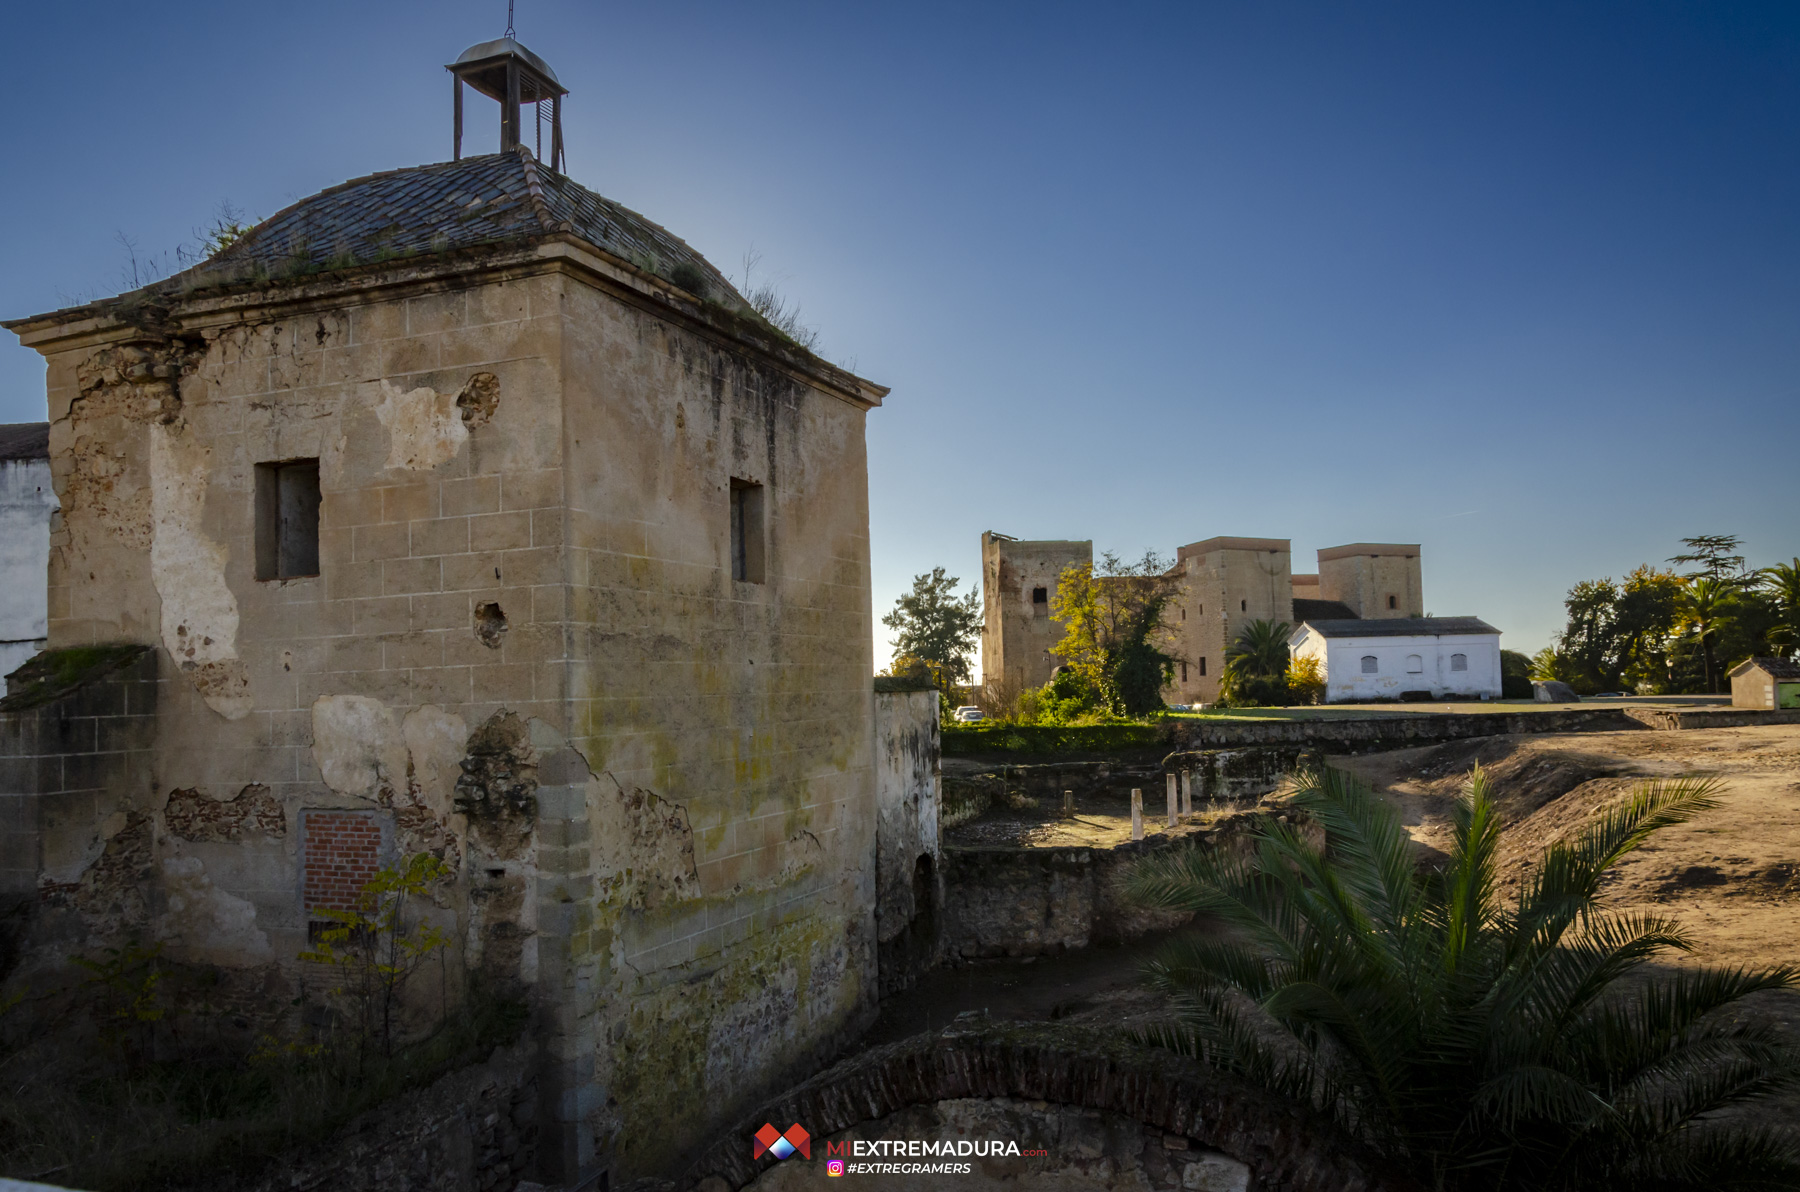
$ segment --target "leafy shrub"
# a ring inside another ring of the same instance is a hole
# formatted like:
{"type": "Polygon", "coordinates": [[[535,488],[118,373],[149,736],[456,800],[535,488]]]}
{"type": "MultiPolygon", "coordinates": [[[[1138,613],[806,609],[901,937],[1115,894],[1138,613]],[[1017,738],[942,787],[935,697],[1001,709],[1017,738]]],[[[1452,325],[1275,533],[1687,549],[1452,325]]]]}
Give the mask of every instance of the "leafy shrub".
{"type": "Polygon", "coordinates": [[[1323,704],[1326,694],[1326,683],[1323,670],[1317,658],[1309,656],[1291,659],[1286,678],[1288,703],[1299,705],[1323,704]]]}

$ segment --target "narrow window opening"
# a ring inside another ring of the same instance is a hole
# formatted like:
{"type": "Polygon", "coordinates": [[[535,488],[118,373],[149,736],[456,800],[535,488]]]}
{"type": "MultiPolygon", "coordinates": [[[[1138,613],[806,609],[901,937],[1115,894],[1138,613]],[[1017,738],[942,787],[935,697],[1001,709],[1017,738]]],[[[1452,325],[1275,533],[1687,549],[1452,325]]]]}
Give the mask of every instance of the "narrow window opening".
{"type": "Polygon", "coordinates": [[[730,521],[732,578],[738,582],[764,583],[765,570],[764,487],[754,482],[733,478],[730,483],[730,521]]]}
{"type": "Polygon", "coordinates": [[[1184,685],[1188,682],[1188,666],[1186,662],[1182,662],[1180,665],[1181,673],[1181,680],[1184,685]]]}
{"type": "Polygon", "coordinates": [[[1378,658],[1375,656],[1362,656],[1361,660],[1361,673],[1368,674],[1378,673],[1378,658]]]}
{"type": "Polygon", "coordinates": [[[1393,610],[1397,609],[1397,596],[1390,594],[1387,598],[1387,605],[1388,609],[1393,610]]]}
{"type": "Polygon", "coordinates": [[[1240,612],[1247,612],[1247,600],[1240,600],[1240,612]]]}
{"type": "Polygon", "coordinates": [[[1203,655],[1199,660],[1198,668],[1200,676],[1204,677],[1207,673],[1207,659],[1203,655]]]}
{"type": "Polygon", "coordinates": [[[1186,618],[1186,609],[1181,607],[1180,612],[1180,620],[1185,622],[1186,618]]]}
{"type": "Polygon", "coordinates": [[[317,458],[256,464],[255,472],[255,530],[256,576],[260,581],[317,576],[319,572],[319,516],[321,500],[317,458]]]}

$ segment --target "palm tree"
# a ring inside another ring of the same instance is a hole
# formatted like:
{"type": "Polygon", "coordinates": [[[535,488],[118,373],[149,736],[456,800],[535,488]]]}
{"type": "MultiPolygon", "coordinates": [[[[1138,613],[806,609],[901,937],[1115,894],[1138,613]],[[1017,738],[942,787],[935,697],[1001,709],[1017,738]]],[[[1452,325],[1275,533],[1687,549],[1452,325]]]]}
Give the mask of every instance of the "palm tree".
{"type": "Polygon", "coordinates": [[[1718,668],[1715,649],[1715,631],[1735,610],[1740,586],[1740,582],[1727,577],[1703,574],[1688,578],[1677,597],[1676,608],[1678,625],[1695,630],[1701,646],[1706,687],[1709,694],[1718,692],[1718,668]]]}
{"type": "Polygon", "coordinates": [[[1768,633],[1769,643],[1785,657],[1800,650],[1800,557],[1796,557],[1788,564],[1778,564],[1762,570],[1759,574],[1760,585],[1774,598],[1779,623],[1768,633]]]}
{"type": "Polygon", "coordinates": [[[1137,863],[1125,876],[1125,893],[1141,905],[1201,912],[1226,930],[1179,940],[1151,966],[1150,981],[1175,998],[1181,1014],[1149,1040],[1209,1061],[1279,1094],[1309,1105],[1438,1189],[1500,1191],[1630,1188],[1730,1190],[1800,1186],[1800,1141],[1788,1132],[1721,1113],[1799,1084],[1794,1053],[1769,1025],[1719,1011],[1756,992],[1800,985],[1795,968],[1651,970],[1653,957],[1693,946],[1678,922],[1650,912],[1608,912],[1599,896],[1605,872],[1655,832],[1716,806],[1712,781],[1649,782],[1540,855],[1513,906],[1495,894],[1501,826],[1483,773],[1473,772],[1455,812],[1454,847],[1442,869],[1421,869],[1397,811],[1348,774],[1326,768],[1299,777],[1294,802],[1324,834],[1316,844],[1301,826],[1267,822],[1247,854],[1200,848],[1166,851],[1137,863]]]}
{"type": "Polygon", "coordinates": [[[1226,671],[1245,677],[1277,677],[1285,674],[1288,664],[1288,643],[1292,631],[1289,623],[1266,620],[1254,620],[1245,625],[1226,651],[1226,671]]]}
{"type": "Polygon", "coordinates": [[[1544,682],[1561,680],[1566,667],[1563,657],[1554,647],[1546,646],[1531,657],[1530,678],[1535,681],[1544,682]]]}
{"type": "Polygon", "coordinates": [[[1286,677],[1289,661],[1288,642],[1292,629],[1288,623],[1269,620],[1255,620],[1246,624],[1227,648],[1220,692],[1229,703],[1237,705],[1263,703],[1285,704],[1288,700],[1286,677]]]}

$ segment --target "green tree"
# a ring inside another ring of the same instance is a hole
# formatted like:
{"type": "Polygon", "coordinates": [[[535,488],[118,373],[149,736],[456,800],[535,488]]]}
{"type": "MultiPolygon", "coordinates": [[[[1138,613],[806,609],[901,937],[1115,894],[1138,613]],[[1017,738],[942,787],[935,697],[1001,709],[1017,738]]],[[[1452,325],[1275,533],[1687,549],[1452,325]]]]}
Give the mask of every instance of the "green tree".
{"type": "Polygon", "coordinates": [[[1107,551],[1098,568],[1085,564],[1072,565],[1064,571],[1050,600],[1050,613],[1064,628],[1064,638],[1050,651],[1063,659],[1116,716],[1143,717],[1163,708],[1162,690],[1172,678],[1175,659],[1155,646],[1155,636],[1164,628],[1163,615],[1174,594],[1174,579],[1167,574],[1168,562],[1152,552],[1130,563],[1107,551]]]}
{"type": "Polygon", "coordinates": [[[1568,619],[1564,629],[1558,636],[1556,650],[1566,682],[1584,695],[1614,688],[1617,678],[1613,664],[1616,657],[1616,617],[1619,589],[1610,578],[1580,581],[1571,588],[1564,601],[1568,619]]]}
{"type": "Polygon", "coordinates": [[[1531,699],[1535,693],[1531,685],[1532,658],[1518,651],[1502,650],[1500,654],[1502,677],[1502,696],[1507,699],[1531,699]]]}
{"type": "Polygon", "coordinates": [[[1688,550],[1669,559],[1671,564],[1697,564],[1700,569],[1683,577],[1688,579],[1706,577],[1720,580],[1739,579],[1745,576],[1745,557],[1735,553],[1741,544],[1741,539],[1734,535],[1701,535],[1682,539],[1688,550]]]}
{"type": "Polygon", "coordinates": [[[1676,574],[1643,564],[1631,572],[1621,586],[1615,611],[1611,679],[1606,689],[1662,688],[1668,684],[1668,642],[1675,630],[1682,582],[1676,574]]]}
{"type": "Polygon", "coordinates": [[[1544,647],[1531,657],[1530,679],[1537,682],[1562,681],[1567,683],[1568,667],[1558,650],[1552,647],[1544,647]]]}
{"type": "Polygon", "coordinates": [[[430,901],[434,888],[454,875],[450,866],[432,853],[418,853],[380,870],[359,892],[356,906],[349,910],[322,908],[313,911],[328,923],[312,940],[312,947],[299,955],[302,960],[338,968],[343,982],[332,992],[345,1003],[357,1028],[357,1062],[360,1071],[370,1047],[378,1042],[382,1056],[391,1057],[398,1032],[395,1019],[410,979],[426,962],[446,949],[451,938],[427,920],[408,913],[414,902],[430,901]]]}
{"type": "Polygon", "coordinates": [[[1766,634],[1769,645],[1781,657],[1790,657],[1800,650],[1800,556],[1785,564],[1776,564],[1759,572],[1759,583],[1773,605],[1774,623],[1766,634]]]}
{"type": "Polygon", "coordinates": [[[966,595],[958,596],[959,577],[949,577],[943,567],[935,567],[931,573],[915,575],[912,591],[899,597],[893,610],[883,618],[883,624],[896,631],[894,655],[918,660],[935,670],[941,691],[971,681],[971,656],[981,631],[983,618],[979,595],[973,586],[966,595]]]}
{"type": "Polygon", "coordinates": [[[1292,631],[1290,623],[1268,620],[1253,620],[1245,625],[1227,648],[1221,680],[1221,694],[1228,704],[1283,704],[1287,703],[1286,678],[1289,662],[1288,641],[1292,631]]]}
{"type": "Polygon", "coordinates": [[[1716,639],[1719,631],[1736,610],[1741,585],[1730,578],[1703,572],[1688,578],[1676,600],[1677,624],[1695,635],[1703,659],[1705,690],[1715,694],[1719,688],[1719,668],[1717,660],[1716,639]]]}
{"type": "Polygon", "coordinates": [[[1796,1086],[1796,1054],[1766,1022],[1731,1012],[1750,994],[1800,985],[1798,971],[1652,967],[1657,956],[1692,949],[1692,937],[1668,916],[1608,910],[1600,896],[1607,872],[1654,833],[1715,807],[1711,782],[1648,782],[1539,855],[1511,906],[1497,895],[1502,826],[1484,775],[1475,770],[1455,811],[1453,847],[1441,868],[1420,866],[1398,811],[1351,776],[1327,768],[1300,777],[1293,802],[1323,832],[1320,842],[1299,825],[1265,821],[1248,852],[1200,848],[1168,850],[1139,862],[1125,874],[1125,893],[1140,905],[1199,912],[1223,929],[1172,944],[1151,967],[1150,980],[1175,998],[1182,1017],[1150,1038],[1315,1109],[1436,1188],[1489,1192],[1629,1188],[1725,1190],[1787,1188],[1800,1181],[1800,1141],[1786,1128],[1758,1125],[1728,1111],[1796,1086]]]}

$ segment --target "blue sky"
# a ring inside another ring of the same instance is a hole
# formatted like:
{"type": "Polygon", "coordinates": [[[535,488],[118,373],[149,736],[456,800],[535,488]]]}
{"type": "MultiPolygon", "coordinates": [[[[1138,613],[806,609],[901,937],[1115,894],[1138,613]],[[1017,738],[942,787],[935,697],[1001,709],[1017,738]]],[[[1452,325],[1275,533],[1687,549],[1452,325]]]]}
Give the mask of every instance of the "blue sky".
{"type": "MultiPolygon", "coordinates": [[[[1486,617],[1527,652],[1548,643],[1570,583],[1667,557],[1687,533],[1740,533],[1754,564],[1800,555],[1795,459],[1800,433],[1800,6],[1770,4],[1016,4],[584,3],[519,0],[518,37],[550,61],[566,85],[570,174],[678,232],[730,274],[751,247],[821,335],[824,353],[895,390],[869,420],[876,614],[934,564],[977,581],[982,529],[1026,537],[1086,537],[1127,555],[1223,534],[1291,537],[1300,571],[1318,547],[1359,540],[1422,542],[1429,610],[1486,617]]],[[[504,3],[40,4],[8,11],[18,104],[0,132],[8,168],[0,205],[0,315],[15,317],[123,289],[124,235],[145,258],[190,241],[223,199],[259,216],[348,177],[449,157],[450,85],[441,64],[504,29],[504,3]]],[[[0,344],[0,422],[44,417],[40,359],[5,336],[0,344]]],[[[472,109],[473,150],[489,149],[495,124],[486,103],[472,109]]]]}

